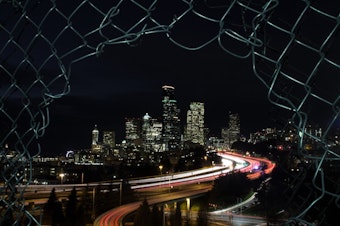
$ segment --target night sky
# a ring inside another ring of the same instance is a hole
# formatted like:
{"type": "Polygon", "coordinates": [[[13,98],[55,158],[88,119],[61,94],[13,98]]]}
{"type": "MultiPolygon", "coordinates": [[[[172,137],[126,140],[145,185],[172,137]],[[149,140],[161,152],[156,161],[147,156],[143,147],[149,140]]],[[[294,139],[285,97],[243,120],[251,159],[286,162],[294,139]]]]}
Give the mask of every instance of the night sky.
{"type": "Polygon", "coordinates": [[[245,135],[272,124],[273,114],[273,108],[266,99],[266,89],[252,73],[250,61],[238,59],[229,55],[213,44],[197,51],[185,50],[175,45],[162,36],[147,36],[136,48],[125,45],[108,46],[100,56],[87,59],[78,63],[72,68],[71,85],[71,93],[64,97],[55,101],[51,106],[51,125],[47,128],[43,148],[49,152],[61,152],[70,149],[86,148],[90,147],[92,129],[96,123],[100,131],[113,129],[116,133],[116,141],[120,143],[124,136],[124,117],[142,117],[146,112],[154,118],[160,118],[162,113],[162,85],[171,85],[175,87],[175,94],[181,113],[182,124],[185,125],[185,116],[191,101],[201,101],[205,103],[206,114],[205,118],[206,126],[211,130],[212,134],[219,136],[221,128],[227,126],[229,111],[240,114],[241,120],[241,131],[245,135]]]}
{"type": "MultiPolygon", "coordinates": [[[[233,56],[222,49],[218,42],[229,51],[237,55],[248,55],[251,44],[240,41],[230,35],[221,35],[221,28],[248,37],[252,35],[251,25],[255,16],[252,10],[244,10],[241,5],[234,5],[226,18],[224,16],[229,5],[223,1],[195,1],[192,5],[196,11],[217,20],[207,20],[185,11],[191,7],[186,1],[159,1],[155,8],[151,6],[155,1],[139,1],[146,7],[152,7],[152,19],[148,18],[145,22],[147,28],[160,25],[175,25],[168,31],[159,33],[145,34],[131,44],[106,43],[102,53],[97,56],[92,56],[72,64],[70,76],[70,93],[54,101],[49,107],[50,123],[40,141],[43,155],[63,153],[71,149],[91,148],[91,132],[96,124],[100,131],[111,130],[116,131],[116,142],[120,143],[124,137],[124,117],[142,117],[147,113],[154,118],[160,118],[162,114],[162,85],[170,85],[175,87],[175,96],[181,111],[180,115],[183,127],[190,102],[196,101],[205,102],[205,124],[210,130],[212,136],[220,136],[220,129],[227,126],[229,111],[240,114],[241,132],[245,136],[267,127],[283,127],[291,115],[269,103],[267,96],[268,88],[254,75],[254,64],[264,80],[270,84],[277,65],[266,62],[261,65],[262,59],[252,60],[250,55],[244,59],[233,56]],[[170,41],[166,34],[176,42],[189,47],[205,46],[192,52],[170,41]],[[207,7],[206,3],[216,4],[207,7]]],[[[24,30],[11,28],[22,17],[15,11],[5,10],[0,19],[5,21],[4,25],[9,27],[10,34],[0,35],[0,43],[6,44],[8,39],[16,35],[17,40],[6,47],[0,56],[1,63],[15,74],[17,80],[29,86],[37,77],[31,65],[24,61],[29,59],[46,83],[52,80],[50,90],[56,89],[60,94],[65,82],[63,78],[57,81],[53,81],[64,65],[68,74],[70,61],[95,51],[98,44],[123,34],[120,30],[139,33],[143,26],[144,21],[137,26],[136,23],[148,13],[132,1],[124,1],[119,7],[121,11],[114,11],[111,2],[103,1],[93,1],[72,2],[58,1],[58,11],[54,7],[54,1],[32,2],[31,12],[27,14],[31,21],[22,21],[24,30]],[[37,24],[44,37],[36,36],[37,24]],[[28,59],[21,49],[30,49],[28,59]],[[103,13],[99,14],[93,5],[100,7],[103,13]],[[100,26],[109,21],[109,27],[100,26]],[[85,43],[87,48],[77,48],[85,43]],[[52,55],[51,61],[43,61],[52,55]],[[51,46],[52,41],[56,51],[51,46]]],[[[280,77],[274,88],[281,96],[293,96],[292,100],[297,107],[308,90],[300,84],[292,84],[292,81],[306,82],[307,77],[325,53],[334,64],[340,64],[338,51],[340,39],[336,32],[332,33],[336,24],[339,7],[334,4],[316,1],[315,6],[335,16],[332,20],[310,10],[299,23],[296,38],[316,49],[320,48],[320,52],[306,48],[301,44],[289,45],[291,38],[295,35],[276,30],[262,24],[257,33],[259,40],[264,40],[270,48],[256,47],[258,52],[266,52],[275,62],[288,45],[289,51],[280,62],[281,72],[286,73],[290,78],[280,77]]],[[[331,101],[335,101],[339,94],[338,82],[339,68],[331,64],[322,62],[318,73],[309,84],[315,93],[331,101]]],[[[293,8],[291,2],[281,1],[270,20],[285,29],[290,30],[307,4],[303,1],[296,1],[293,8]]],[[[318,119],[330,119],[338,102],[332,107],[329,103],[303,110],[318,119]]],[[[1,71],[5,75],[1,92],[5,93],[6,87],[10,87],[11,78],[1,71]]],[[[32,98],[41,101],[41,92],[47,91],[31,89],[32,98]]],[[[8,98],[21,105],[21,94],[18,92],[8,98]]],[[[262,10],[262,6],[250,1],[252,7],[262,10]]]]}

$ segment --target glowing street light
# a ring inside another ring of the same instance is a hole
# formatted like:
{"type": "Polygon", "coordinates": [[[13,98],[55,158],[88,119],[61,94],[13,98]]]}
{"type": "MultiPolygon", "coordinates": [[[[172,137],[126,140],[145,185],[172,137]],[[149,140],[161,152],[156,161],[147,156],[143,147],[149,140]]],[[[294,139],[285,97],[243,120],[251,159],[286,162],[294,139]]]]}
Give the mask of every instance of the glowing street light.
{"type": "Polygon", "coordinates": [[[190,198],[186,198],[187,209],[188,213],[190,210],[190,198]]]}
{"type": "Polygon", "coordinates": [[[191,218],[190,213],[190,198],[186,198],[187,212],[187,219],[189,220],[191,218]]]}
{"type": "Polygon", "coordinates": [[[61,183],[62,185],[63,183],[63,179],[65,176],[65,174],[64,173],[60,173],[59,175],[61,183]]]}
{"type": "Polygon", "coordinates": [[[160,174],[162,174],[163,165],[159,165],[160,174]]]}

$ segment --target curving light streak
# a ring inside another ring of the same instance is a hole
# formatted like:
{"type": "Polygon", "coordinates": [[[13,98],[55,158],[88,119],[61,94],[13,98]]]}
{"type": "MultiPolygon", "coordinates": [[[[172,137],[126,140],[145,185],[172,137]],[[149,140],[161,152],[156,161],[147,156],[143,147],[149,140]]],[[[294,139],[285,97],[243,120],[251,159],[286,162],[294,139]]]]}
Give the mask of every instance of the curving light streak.
{"type": "MultiPolygon", "coordinates": [[[[158,188],[164,186],[176,186],[184,184],[197,183],[204,181],[212,181],[221,175],[231,172],[233,170],[244,172],[248,172],[248,178],[253,179],[258,178],[262,174],[259,172],[252,173],[254,169],[259,167],[262,164],[267,164],[267,169],[263,172],[267,174],[271,172],[276,165],[267,159],[248,157],[233,153],[227,152],[219,152],[218,155],[222,157],[226,162],[231,161],[225,166],[217,166],[209,168],[169,175],[154,177],[150,178],[136,179],[129,181],[131,185],[132,189],[145,189],[158,188]],[[232,169],[233,162],[235,167],[232,169]]],[[[136,210],[140,204],[138,201],[137,203],[133,203],[124,205],[109,211],[103,214],[96,219],[94,223],[95,226],[120,226],[123,218],[128,214],[136,210]]]]}
{"type": "Polygon", "coordinates": [[[222,161],[223,164],[220,166],[216,166],[208,168],[201,169],[173,174],[168,174],[166,175],[149,178],[138,179],[130,180],[129,183],[132,189],[142,189],[158,187],[166,184],[166,182],[169,186],[173,186],[177,183],[184,183],[182,182],[191,183],[195,183],[199,181],[203,181],[212,180],[216,179],[219,176],[228,173],[236,169],[241,169],[250,163],[246,162],[240,157],[229,155],[224,155],[222,161]],[[232,168],[233,162],[235,162],[235,169],[232,168]]]}
{"type": "Polygon", "coordinates": [[[237,160],[237,158],[241,158],[242,160],[246,162],[250,164],[249,165],[240,169],[240,172],[248,172],[247,178],[251,179],[256,179],[260,177],[263,173],[266,174],[270,174],[273,170],[275,168],[276,164],[265,158],[261,158],[246,156],[239,154],[231,152],[224,151],[220,151],[219,153],[218,151],[218,155],[223,158],[228,158],[230,159],[233,155],[237,160]],[[266,165],[266,169],[262,171],[263,170],[259,170],[261,165],[266,165]]]}
{"type": "Polygon", "coordinates": [[[224,164],[221,166],[214,166],[209,168],[205,168],[196,170],[182,172],[178,173],[170,174],[166,174],[159,176],[155,176],[147,178],[142,178],[129,180],[129,184],[133,185],[134,184],[141,184],[148,183],[157,182],[165,180],[173,179],[177,179],[194,176],[207,173],[210,172],[222,170],[226,168],[228,168],[232,165],[232,161],[227,159],[225,159],[224,164]]]}

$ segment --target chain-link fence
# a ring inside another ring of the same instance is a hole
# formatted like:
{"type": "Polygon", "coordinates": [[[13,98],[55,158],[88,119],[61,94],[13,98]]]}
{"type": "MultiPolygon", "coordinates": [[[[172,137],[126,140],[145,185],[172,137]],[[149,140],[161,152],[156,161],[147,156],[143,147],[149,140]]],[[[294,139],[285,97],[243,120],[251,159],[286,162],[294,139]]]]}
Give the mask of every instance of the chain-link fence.
{"type": "Polygon", "coordinates": [[[288,224],[299,222],[308,223],[305,215],[318,202],[326,197],[339,208],[339,179],[324,169],[331,163],[338,164],[340,155],[329,138],[333,128],[339,119],[339,74],[340,68],[339,47],[339,4],[334,1],[319,1],[297,0],[293,1],[263,0],[254,1],[250,0],[178,0],[174,1],[136,0],[94,1],[90,0],[76,1],[0,0],[0,121],[1,125],[0,146],[1,169],[0,208],[3,219],[15,213],[17,226],[24,220],[27,225],[41,223],[25,210],[23,195],[26,184],[31,183],[31,172],[24,169],[31,165],[31,158],[40,153],[39,141],[49,123],[49,105],[56,99],[68,94],[70,87],[69,81],[72,65],[88,57],[100,55],[106,45],[126,44],[133,46],[140,44],[140,37],[158,33],[163,34],[173,43],[182,48],[189,50],[198,50],[214,42],[224,51],[236,57],[252,61],[254,73],[268,89],[268,100],[291,114],[286,122],[295,128],[298,139],[298,155],[313,162],[311,185],[315,197],[301,208],[288,224]],[[305,152],[306,140],[312,140],[320,145],[317,152],[305,152]],[[323,132],[317,136],[308,130],[308,124],[317,123],[323,132]]]}

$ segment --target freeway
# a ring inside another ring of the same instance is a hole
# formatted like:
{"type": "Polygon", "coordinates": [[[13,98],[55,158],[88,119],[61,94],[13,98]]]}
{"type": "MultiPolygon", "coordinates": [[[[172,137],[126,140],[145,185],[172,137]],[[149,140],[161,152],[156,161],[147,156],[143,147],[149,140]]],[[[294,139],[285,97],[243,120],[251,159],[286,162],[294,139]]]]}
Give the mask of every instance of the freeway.
{"type": "MultiPolygon", "coordinates": [[[[267,165],[267,169],[265,169],[264,173],[269,174],[275,166],[275,164],[264,158],[256,158],[228,152],[217,152],[223,159],[223,164],[201,169],[177,173],[159,175],[146,178],[140,178],[130,179],[128,182],[133,189],[152,188],[163,185],[166,183],[174,185],[177,183],[181,183],[185,182],[189,183],[198,180],[204,181],[206,177],[210,180],[234,170],[238,170],[249,173],[248,178],[253,179],[258,178],[263,172],[257,170],[260,165],[263,164],[267,165]]],[[[91,188],[100,185],[118,185],[122,182],[119,180],[117,181],[101,182],[81,184],[59,184],[37,185],[28,185],[25,189],[25,193],[49,193],[54,187],[57,192],[71,191],[74,186],[78,190],[87,187],[91,188]]]]}
{"type": "MultiPolygon", "coordinates": [[[[205,178],[209,173],[209,176],[216,176],[225,173],[230,172],[233,164],[233,161],[237,161],[236,168],[241,168],[247,163],[239,158],[231,157],[231,159],[226,158],[221,165],[194,170],[170,174],[167,174],[152,176],[145,178],[139,178],[129,179],[128,182],[131,186],[132,189],[137,189],[150,188],[160,186],[169,181],[173,184],[184,182],[189,182],[193,180],[192,177],[197,177],[194,179],[205,178]]],[[[25,189],[25,193],[49,193],[54,188],[56,192],[60,192],[71,191],[75,187],[78,191],[86,187],[90,188],[95,187],[99,185],[120,185],[121,179],[116,181],[100,182],[81,184],[57,184],[35,185],[28,185],[25,189]]]]}
{"type": "MultiPolygon", "coordinates": [[[[142,190],[151,188],[156,189],[167,183],[169,187],[187,184],[191,184],[215,180],[218,176],[223,175],[233,170],[237,170],[243,172],[248,172],[248,179],[254,179],[260,177],[262,173],[269,174],[275,166],[275,164],[266,159],[250,157],[228,152],[219,152],[218,154],[226,161],[230,161],[235,162],[235,167],[230,167],[230,163],[227,167],[221,168],[206,170],[203,172],[195,171],[195,173],[189,172],[183,172],[181,177],[165,176],[161,176],[156,178],[136,180],[131,181],[134,185],[131,186],[137,190],[142,190]],[[266,165],[266,171],[259,170],[259,166],[263,165],[266,165]]],[[[111,210],[99,216],[94,222],[94,226],[121,226],[123,218],[128,214],[136,210],[139,206],[141,202],[137,202],[124,205],[111,210]]],[[[156,197],[152,196],[147,198],[149,204],[160,203],[176,199],[180,197],[183,198],[207,192],[211,187],[210,183],[206,189],[194,189],[189,186],[187,190],[183,190],[177,193],[175,197],[170,192],[156,197]]]]}
{"type": "Polygon", "coordinates": [[[240,169],[241,172],[247,172],[248,174],[248,178],[251,179],[255,179],[259,178],[262,174],[270,174],[276,166],[276,164],[265,158],[252,157],[231,152],[224,151],[220,151],[219,153],[218,151],[218,155],[223,158],[227,158],[231,160],[233,156],[236,158],[240,158],[244,161],[248,163],[248,165],[240,169]],[[260,169],[264,166],[264,170],[260,169]]]}
{"type": "MultiPolygon", "coordinates": [[[[212,188],[212,184],[203,183],[205,184],[199,184],[187,186],[180,191],[168,193],[154,195],[147,197],[148,204],[151,205],[158,203],[164,203],[170,201],[181,199],[188,197],[190,197],[208,192],[212,188]]],[[[134,212],[141,205],[142,201],[137,202],[129,203],[113,209],[99,216],[95,221],[93,225],[96,226],[121,226],[124,217],[130,213],[134,212]]]]}
{"type": "MultiPolygon", "coordinates": [[[[222,157],[222,164],[217,166],[202,169],[172,174],[166,174],[145,178],[139,178],[131,179],[128,181],[133,189],[139,192],[163,188],[169,192],[174,187],[185,187],[186,185],[195,186],[199,183],[203,183],[208,181],[212,181],[222,175],[224,175],[234,170],[248,173],[248,179],[254,179],[259,177],[264,173],[269,175],[275,166],[275,164],[266,159],[240,155],[230,152],[221,151],[217,154],[222,157]],[[259,170],[259,166],[266,165],[265,170],[259,170]]],[[[54,188],[60,199],[60,194],[66,195],[61,197],[66,197],[74,186],[78,191],[86,187],[93,188],[99,185],[121,185],[122,181],[119,181],[101,182],[85,184],[70,184],[48,185],[28,185],[25,190],[26,202],[35,202],[35,204],[41,204],[46,203],[48,194],[54,188]],[[46,198],[42,197],[46,194],[46,198]],[[33,197],[31,199],[27,197],[33,197]]],[[[96,225],[117,225],[122,221],[123,217],[132,212],[139,206],[140,202],[124,205],[107,212],[96,219],[96,225]],[[118,213],[114,215],[112,212],[118,213]]],[[[187,197],[208,191],[210,189],[193,189],[191,188],[187,190],[182,190],[177,193],[173,193],[170,197],[168,192],[164,196],[152,197],[147,196],[149,204],[168,201],[181,197],[187,197]],[[179,196],[172,196],[176,194],[179,196]]]]}
{"type": "MultiPolygon", "coordinates": [[[[240,158],[232,157],[230,159],[224,158],[223,163],[220,165],[201,169],[171,174],[166,174],[148,177],[146,178],[140,178],[130,179],[128,182],[133,190],[146,190],[164,187],[166,186],[170,189],[175,186],[177,186],[194,183],[209,181],[216,179],[219,175],[227,173],[231,171],[233,166],[236,168],[242,168],[247,163],[240,158]],[[236,165],[232,163],[236,161],[236,165]]],[[[33,202],[37,205],[45,204],[52,189],[57,193],[59,198],[66,198],[74,187],[78,192],[87,187],[90,191],[95,187],[99,186],[113,186],[119,188],[122,182],[120,179],[115,181],[111,181],[80,184],[56,184],[34,185],[26,185],[24,196],[26,205],[33,202]]]]}
{"type": "Polygon", "coordinates": [[[223,222],[223,225],[244,226],[245,225],[266,225],[267,222],[265,218],[256,216],[251,216],[235,214],[229,213],[230,214],[220,215],[210,215],[209,218],[211,221],[218,222],[223,222]]]}

